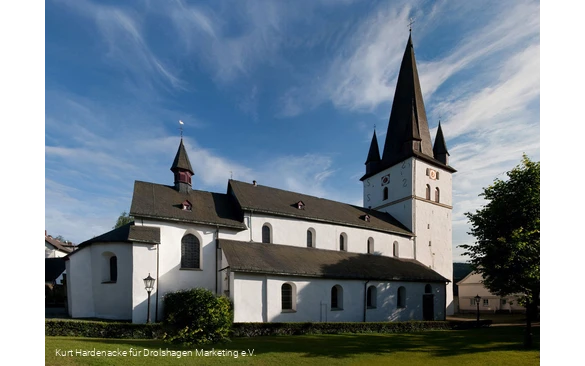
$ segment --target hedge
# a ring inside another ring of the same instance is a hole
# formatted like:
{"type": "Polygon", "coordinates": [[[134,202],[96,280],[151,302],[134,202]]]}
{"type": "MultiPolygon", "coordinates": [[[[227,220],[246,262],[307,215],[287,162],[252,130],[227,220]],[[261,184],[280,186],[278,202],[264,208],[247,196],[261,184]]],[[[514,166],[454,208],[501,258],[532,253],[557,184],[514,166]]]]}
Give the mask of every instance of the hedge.
{"type": "MultiPolygon", "coordinates": [[[[474,321],[424,321],[351,323],[338,322],[324,323],[234,323],[230,333],[230,337],[244,337],[290,335],[332,334],[351,333],[407,333],[431,330],[460,330],[491,326],[492,320],[482,320],[478,323],[474,321]]],[[[141,324],[136,324],[125,322],[112,322],[81,320],[55,320],[45,319],[45,336],[67,336],[105,338],[161,339],[165,333],[169,331],[168,327],[161,323],[141,324]]]]}
{"type": "Polygon", "coordinates": [[[303,323],[234,323],[232,329],[232,336],[237,337],[245,337],[283,335],[332,334],[351,333],[403,333],[416,332],[428,330],[447,330],[452,329],[452,323],[444,321],[409,321],[405,322],[349,322],[313,323],[309,322],[303,323]]]}
{"type": "Polygon", "coordinates": [[[104,338],[148,339],[161,339],[165,332],[164,327],[161,323],[139,324],[135,324],[128,322],[117,322],[101,321],[81,320],[45,319],[45,336],[68,336],[81,337],[104,338]]]}

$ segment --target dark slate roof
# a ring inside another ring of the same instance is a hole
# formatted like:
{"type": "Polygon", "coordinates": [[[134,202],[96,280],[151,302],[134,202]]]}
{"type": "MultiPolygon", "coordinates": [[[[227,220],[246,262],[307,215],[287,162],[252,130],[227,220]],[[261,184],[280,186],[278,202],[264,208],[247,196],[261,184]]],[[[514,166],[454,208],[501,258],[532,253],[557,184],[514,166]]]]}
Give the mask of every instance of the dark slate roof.
{"type": "Polygon", "coordinates": [[[433,150],[434,155],[437,156],[441,154],[445,154],[450,155],[448,152],[442,130],[441,123],[439,122],[433,150]]]}
{"type": "Polygon", "coordinates": [[[361,181],[408,158],[414,156],[452,172],[456,172],[453,168],[435,159],[426,114],[416,63],[412,38],[409,36],[399,72],[383,150],[382,161],[376,168],[366,172],[361,181]],[[420,149],[413,148],[413,141],[420,141],[420,149]]]}
{"type": "Polygon", "coordinates": [[[298,193],[260,185],[255,185],[230,179],[228,186],[228,192],[233,192],[242,210],[251,210],[268,214],[298,218],[306,220],[323,222],[393,233],[410,237],[415,235],[389,214],[348,204],[298,193]],[[297,201],[302,201],[305,205],[303,209],[298,209],[296,205],[297,201]],[[370,217],[370,222],[366,222],[363,218],[367,213],[370,217]]]}
{"type": "Polygon", "coordinates": [[[56,249],[61,251],[65,253],[69,253],[73,251],[75,248],[75,246],[71,244],[64,243],[56,239],[49,235],[45,235],[45,241],[56,248],[56,249]]]}
{"type": "Polygon", "coordinates": [[[189,171],[192,175],[194,174],[191,165],[185,148],[183,142],[182,137],[180,143],[180,144],[172,165],[171,170],[174,172],[179,169],[185,170],[189,171]]]}
{"type": "Polygon", "coordinates": [[[405,142],[416,140],[421,140],[421,147],[420,152],[433,158],[432,147],[422,93],[420,85],[412,41],[411,37],[409,36],[399,72],[391,111],[382,160],[389,163],[394,163],[403,160],[411,155],[412,149],[409,151],[404,149],[405,142]]]}
{"type": "Polygon", "coordinates": [[[376,135],[376,134],[375,130],[374,132],[371,143],[366,162],[364,163],[366,164],[369,162],[376,162],[380,161],[380,157],[379,148],[376,135]]]}
{"type": "Polygon", "coordinates": [[[65,262],[64,258],[45,258],[45,282],[52,282],[56,280],[65,270],[65,262]]]}
{"type": "Polygon", "coordinates": [[[242,230],[247,229],[241,221],[240,213],[237,207],[229,196],[224,194],[193,190],[186,192],[178,192],[175,187],[139,181],[135,181],[130,213],[134,217],[150,218],[195,223],[232,228],[242,230]],[[181,205],[187,199],[192,205],[191,211],[183,210],[181,205]]]}
{"type": "MultiPolygon", "coordinates": [[[[132,222],[83,242],[78,245],[78,251],[94,243],[137,243],[156,244],[160,244],[160,227],[141,226],[137,225],[133,222],[132,222]]],[[[66,256],[69,256],[76,253],[76,251],[66,256]]]]}
{"type": "Polygon", "coordinates": [[[219,239],[219,243],[226,256],[231,271],[268,274],[275,274],[325,278],[397,281],[448,282],[449,280],[414,259],[404,259],[378,255],[354,253],[340,251],[251,242],[247,242],[219,239]]]}

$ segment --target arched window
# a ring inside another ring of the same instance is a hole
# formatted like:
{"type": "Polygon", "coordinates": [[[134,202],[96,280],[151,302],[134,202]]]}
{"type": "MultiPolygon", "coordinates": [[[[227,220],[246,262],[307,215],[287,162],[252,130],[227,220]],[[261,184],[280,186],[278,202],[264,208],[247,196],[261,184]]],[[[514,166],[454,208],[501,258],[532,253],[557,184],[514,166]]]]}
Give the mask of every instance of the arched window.
{"type": "Polygon", "coordinates": [[[281,288],[281,307],[283,311],[292,311],[296,310],[296,288],[294,284],[288,283],[284,283],[281,288]]]}
{"type": "Polygon", "coordinates": [[[398,288],[397,295],[397,307],[400,308],[405,308],[406,302],[406,291],[405,287],[401,286],[398,288]]]}
{"type": "Polygon", "coordinates": [[[101,268],[101,277],[102,283],[117,283],[117,256],[112,252],[107,251],[102,253],[101,268]]]}
{"type": "Polygon", "coordinates": [[[440,196],[440,192],[438,187],[436,187],[435,192],[435,202],[439,202],[440,196]]]}
{"type": "Polygon", "coordinates": [[[116,282],[117,280],[117,258],[114,254],[114,256],[110,257],[109,263],[110,277],[110,282],[116,282]]]}
{"type": "Polygon", "coordinates": [[[191,234],[187,234],[182,238],[181,245],[181,269],[200,269],[200,241],[195,235],[191,234]]]}
{"type": "Polygon", "coordinates": [[[307,247],[315,247],[316,238],[316,234],[314,229],[313,228],[309,228],[307,231],[307,247]]]}
{"type": "Polygon", "coordinates": [[[369,254],[373,254],[374,252],[374,239],[370,237],[368,240],[367,245],[367,251],[369,254]]]}
{"type": "Polygon", "coordinates": [[[334,310],[342,310],[343,308],[343,289],[340,285],[336,285],[332,287],[331,292],[331,309],[334,310]]]}
{"type": "Polygon", "coordinates": [[[427,184],[426,187],[426,199],[429,200],[431,199],[431,188],[429,184],[427,184]]]}
{"type": "Polygon", "coordinates": [[[394,241],[393,246],[393,256],[395,257],[399,257],[399,243],[396,241],[394,241]]]}
{"type": "Polygon", "coordinates": [[[432,292],[432,286],[430,284],[426,284],[425,287],[425,293],[427,294],[431,294],[432,292]]]}
{"type": "Polygon", "coordinates": [[[262,243],[271,243],[271,229],[269,225],[268,224],[264,224],[262,228],[262,243]]]}
{"type": "Polygon", "coordinates": [[[388,187],[384,187],[383,192],[383,200],[387,200],[388,198],[388,187]]]}
{"type": "Polygon", "coordinates": [[[347,251],[347,237],[345,233],[341,233],[343,234],[340,234],[339,243],[339,250],[342,251],[347,251]]]}
{"type": "Polygon", "coordinates": [[[376,308],[377,306],[377,291],[376,287],[372,285],[368,287],[367,292],[367,307],[370,308],[376,308]]]}

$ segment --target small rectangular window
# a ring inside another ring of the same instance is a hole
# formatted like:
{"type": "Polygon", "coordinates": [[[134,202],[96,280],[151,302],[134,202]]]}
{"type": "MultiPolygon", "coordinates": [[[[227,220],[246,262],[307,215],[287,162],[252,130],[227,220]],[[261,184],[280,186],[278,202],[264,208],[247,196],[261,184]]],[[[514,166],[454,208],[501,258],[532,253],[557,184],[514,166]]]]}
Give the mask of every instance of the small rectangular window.
{"type": "Polygon", "coordinates": [[[489,299],[483,299],[483,306],[485,307],[489,306],[489,299]]]}

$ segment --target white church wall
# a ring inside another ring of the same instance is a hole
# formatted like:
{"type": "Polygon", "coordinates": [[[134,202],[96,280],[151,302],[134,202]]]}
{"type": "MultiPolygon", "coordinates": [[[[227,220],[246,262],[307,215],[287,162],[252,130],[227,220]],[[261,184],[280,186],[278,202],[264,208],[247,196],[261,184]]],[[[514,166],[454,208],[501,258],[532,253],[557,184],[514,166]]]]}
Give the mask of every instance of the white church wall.
{"type": "MultiPolygon", "coordinates": [[[[364,322],[364,312],[366,287],[366,281],[325,279],[265,275],[242,273],[234,273],[234,322],[302,322],[306,321],[321,322],[364,322]],[[294,311],[282,310],[281,290],[284,283],[292,284],[296,292],[294,311]],[[342,310],[331,309],[331,290],[334,285],[340,285],[343,289],[342,310]]],[[[376,307],[366,309],[366,321],[392,321],[423,320],[422,300],[426,283],[400,282],[368,282],[367,286],[373,285],[377,288],[376,307]],[[405,308],[397,308],[397,291],[400,286],[405,286],[406,292],[405,308]]],[[[444,284],[431,283],[434,297],[434,312],[436,320],[444,320],[444,284]]]]}
{"type": "Polygon", "coordinates": [[[127,320],[132,318],[132,245],[127,243],[96,243],[83,250],[91,253],[91,272],[95,314],[94,316],[98,318],[127,320]],[[117,257],[117,279],[114,283],[109,281],[109,256],[114,255],[117,257]]]}
{"type": "Polygon", "coordinates": [[[412,230],[411,224],[412,218],[412,206],[408,200],[413,194],[412,176],[413,172],[413,158],[409,158],[403,162],[395,165],[364,180],[363,183],[363,206],[389,213],[407,227],[412,230]],[[385,187],[388,187],[388,199],[383,201],[383,192],[385,187]],[[389,183],[383,186],[383,178],[389,175],[389,183]]]}
{"type": "Polygon", "coordinates": [[[272,243],[303,247],[307,247],[307,233],[308,229],[314,229],[314,238],[315,248],[333,250],[340,250],[340,235],[345,232],[347,240],[345,244],[348,252],[361,253],[368,253],[367,245],[369,237],[374,240],[374,254],[393,256],[393,244],[396,240],[399,244],[399,256],[405,258],[413,258],[413,242],[411,238],[393,234],[364,229],[326,223],[315,222],[298,219],[254,213],[252,220],[252,233],[253,241],[262,242],[262,227],[266,222],[272,227],[272,243]]]}
{"type": "MultiPolygon", "coordinates": [[[[216,273],[226,265],[225,255],[216,262],[216,227],[185,223],[166,222],[151,220],[140,220],[136,225],[159,227],[161,243],[159,249],[159,276],[158,280],[159,290],[157,295],[153,292],[151,300],[151,312],[155,311],[153,308],[158,295],[159,307],[158,318],[163,319],[164,295],[167,293],[185,289],[198,288],[205,288],[215,293],[222,293],[222,279],[225,273],[218,273],[219,279],[216,286],[216,273]],[[181,239],[188,234],[193,234],[199,239],[201,246],[200,269],[181,269],[181,239]]],[[[246,234],[232,229],[219,228],[219,237],[234,240],[246,240],[246,234]]],[[[134,306],[144,306],[147,294],[142,285],[142,289],[136,288],[133,302],[134,306]]],[[[146,307],[135,314],[136,319],[146,319],[146,307]]],[[[150,261],[156,263],[156,250],[152,250],[147,254],[142,255],[151,257],[150,261]]],[[[148,273],[137,275],[136,283],[140,282],[148,273]]],[[[156,273],[156,267],[152,273],[156,273]]]]}
{"type": "MultiPolygon", "coordinates": [[[[421,160],[415,160],[415,169],[416,182],[415,189],[416,197],[415,204],[416,220],[415,220],[417,260],[429,266],[443,276],[452,281],[453,277],[452,232],[452,174],[445,170],[437,168],[421,160]],[[427,173],[427,169],[433,169],[439,172],[438,179],[433,180],[427,173]],[[426,199],[427,184],[431,187],[431,200],[426,199]],[[439,190],[439,203],[435,203],[435,190],[438,186],[439,190]]],[[[447,315],[453,315],[454,309],[452,285],[447,287],[447,315]]]]}
{"type": "MultiPolygon", "coordinates": [[[[147,321],[148,295],[144,285],[144,279],[149,275],[156,280],[157,274],[157,245],[139,244],[132,244],[133,265],[132,270],[132,323],[143,323],[147,321]]],[[[155,280],[154,288],[151,293],[150,306],[150,318],[153,323],[156,318],[155,310],[156,311],[157,283],[155,280]]],[[[162,320],[162,310],[162,305],[159,297],[159,315],[158,320],[162,320]]]]}
{"type": "Polygon", "coordinates": [[[92,257],[90,249],[86,248],[77,252],[66,261],[66,270],[69,274],[67,282],[68,311],[70,316],[74,318],[83,317],[95,317],[92,272],[92,257]]]}

